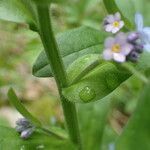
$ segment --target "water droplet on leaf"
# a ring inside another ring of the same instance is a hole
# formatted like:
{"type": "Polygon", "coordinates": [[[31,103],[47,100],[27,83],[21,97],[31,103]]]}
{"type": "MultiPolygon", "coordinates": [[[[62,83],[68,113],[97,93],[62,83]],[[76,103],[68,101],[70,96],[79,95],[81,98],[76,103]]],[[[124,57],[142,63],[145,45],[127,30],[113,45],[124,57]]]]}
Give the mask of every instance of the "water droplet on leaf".
{"type": "Polygon", "coordinates": [[[87,87],[84,88],[80,91],[79,96],[82,101],[87,102],[91,101],[92,100],[96,97],[95,91],[87,86],[87,87]]]}

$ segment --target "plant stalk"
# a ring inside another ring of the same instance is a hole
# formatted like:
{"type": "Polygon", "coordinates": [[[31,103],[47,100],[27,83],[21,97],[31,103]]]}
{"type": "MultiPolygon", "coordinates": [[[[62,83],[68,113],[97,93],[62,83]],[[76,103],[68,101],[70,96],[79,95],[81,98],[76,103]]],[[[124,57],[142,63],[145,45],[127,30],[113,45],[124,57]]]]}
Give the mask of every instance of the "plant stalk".
{"type": "Polygon", "coordinates": [[[67,77],[62,60],[62,59],[60,56],[59,50],[53,33],[52,28],[50,16],[49,7],[46,5],[37,5],[37,15],[39,26],[39,31],[45,50],[47,56],[53,72],[58,88],[62,104],[64,114],[65,118],[66,124],[71,141],[79,147],[80,150],[81,148],[81,142],[79,129],[77,116],[75,104],[70,102],[65,99],[61,93],[61,89],[67,87],[68,85],[67,77]]]}
{"type": "Polygon", "coordinates": [[[127,69],[138,78],[142,81],[144,82],[142,83],[148,84],[149,83],[149,79],[141,72],[137,71],[136,68],[135,68],[131,65],[127,63],[123,63],[125,64],[121,64],[127,69]]]}

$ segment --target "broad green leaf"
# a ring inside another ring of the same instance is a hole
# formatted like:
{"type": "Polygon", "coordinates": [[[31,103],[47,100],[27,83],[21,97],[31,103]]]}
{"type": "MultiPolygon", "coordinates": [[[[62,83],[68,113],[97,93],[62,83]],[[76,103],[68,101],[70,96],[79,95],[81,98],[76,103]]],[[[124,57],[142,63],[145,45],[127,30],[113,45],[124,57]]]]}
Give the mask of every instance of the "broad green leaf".
{"type": "Polygon", "coordinates": [[[118,0],[103,0],[105,6],[108,12],[108,13],[112,14],[113,13],[119,12],[121,14],[123,21],[124,19],[125,25],[128,29],[133,29],[134,27],[133,23],[131,22],[135,21],[129,18],[132,17],[133,19],[134,15],[134,14],[130,11],[134,9],[133,8],[132,4],[130,0],[120,0],[122,1],[118,0]],[[124,11],[122,10],[125,9],[124,11]],[[129,11],[126,11],[127,10],[129,11]]]}
{"type": "Polygon", "coordinates": [[[13,88],[9,89],[8,94],[9,99],[11,103],[23,116],[31,121],[34,125],[38,126],[42,125],[41,124],[36,118],[32,116],[28,110],[26,109],[18,98],[13,89],[11,89],[13,88]]]}
{"type": "Polygon", "coordinates": [[[134,150],[132,149],[141,150],[149,150],[150,148],[150,141],[149,143],[150,135],[150,128],[149,130],[150,124],[150,116],[149,118],[150,108],[149,110],[150,106],[150,84],[148,84],[143,90],[143,91],[139,99],[139,101],[136,109],[133,115],[130,119],[122,134],[118,139],[116,143],[116,150],[134,150]]]}
{"type": "Polygon", "coordinates": [[[36,22],[35,24],[35,14],[34,7],[30,0],[0,0],[0,19],[1,19],[14,22],[29,23],[31,26],[35,26],[36,22]]]}
{"type": "Polygon", "coordinates": [[[36,149],[51,150],[75,150],[75,147],[67,140],[63,140],[54,136],[48,136],[43,134],[39,132],[34,133],[28,140],[22,140],[19,135],[15,130],[15,129],[4,127],[0,126],[0,150],[32,150],[36,149]]]}
{"type": "Polygon", "coordinates": [[[149,57],[150,59],[150,54],[148,53],[143,53],[139,61],[136,65],[134,65],[130,63],[127,65],[130,67],[124,67],[124,63],[123,65],[110,62],[107,62],[101,59],[99,61],[96,59],[99,59],[98,54],[91,55],[87,55],[82,57],[78,59],[69,66],[67,71],[69,80],[70,82],[68,83],[74,83],[68,87],[63,89],[63,94],[69,101],[76,102],[87,102],[99,100],[111,93],[114,90],[122,83],[126,80],[132,75],[135,75],[144,80],[146,79],[142,77],[140,72],[144,73],[146,71],[150,71],[150,66],[148,62],[149,57]],[[97,64],[95,66],[95,62],[96,60],[97,64]],[[130,71],[132,67],[133,71],[130,71]],[[90,67],[92,66],[93,68],[90,67]]]}
{"type": "MultiPolygon", "coordinates": [[[[126,70],[121,68],[121,65],[116,66],[116,65],[110,62],[105,62],[102,60],[100,60],[100,64],[94,68],[75,84],[63,89],[63,94],[69,101],[76,102],[82,102],[86,103],[87,102],[99,100],[103,98],[109,94],[114,90],[123,82],[128,78],[132,75],[131,74],[130,72],[126,70]]],[[[76,60],[76,65],[72,65],[75,66],[74,71],[79,69],[77,67],[78,66],[80,65],[80,61],[79,59],[79,64],[76,60]]]]}
{"type": "Polygon", "coordinates": [[[67,70],[68,78],[70,84],[74,83],[78,81],[89,72],[90,72],[92,68],[95,68],[98,64],[99,66],[100,55],[98,54],[89,54],[87,55],[86,55],[82,57],[81,57],[75,61],[69,66],[67,70]]]}
{"type": "Polygon", "coordinates": [[[103,101],[98,101],[93,103],[87,104],[80,104],[79,107],[78,113],[81,130],[82,141],[83,143],[83,149],[86,150],[100,150],[101,145],[102,143],[102,139],[104,131],[104,130],[106,123],[108,113],[111,105],[110,101],[110,97],[108,97],[102,100],[103,101]]]}
{"type": "MultiPolygon", "coordinates": [[[[101,32],[100,31],[89,27],[84,26],[82,27],[68,31],[64,33],[59,34],[56,38],[60,51],[62,57],[66,68],[67,68],[69,64],[70,64],[79,57],[84,55],[89,54],[100,53],[103,49],[103,44],[105,36],[105,34],[101,32]]],[[[33,67],[33,75],[37,76],[38,77],[48,77],[52,76],[52,74],[51,69],[49,65],[48,60],[44,51],[42,51],[36,61],[33,67]]]]}

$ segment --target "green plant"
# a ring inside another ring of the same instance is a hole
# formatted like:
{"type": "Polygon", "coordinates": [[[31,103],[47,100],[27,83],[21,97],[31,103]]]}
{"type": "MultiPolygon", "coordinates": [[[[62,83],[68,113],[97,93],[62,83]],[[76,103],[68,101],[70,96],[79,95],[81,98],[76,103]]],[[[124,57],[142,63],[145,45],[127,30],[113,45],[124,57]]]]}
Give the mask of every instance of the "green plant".
{"type": "MultiPolygon", "coordinates": [[[[107,35],[108,34],[90,27],[85,26],[62,33],[55,38],[51,22],[51,15],[49,9],[51,7],[51,3],[55,2],[59,3],[59,1],[43,0],[44,1],[36,0],[31,1],[29,0],[2,0],[0,3],[0,18],[11,21],[28,23],[31,30],[38,32],[44,47],[44,51],[42,51],[33,66],[33,74],[38,77],[54,77],[56,81],[58,88],[66,123],[67,132],[59,129],[55,130],[43,127],[42,123],[33,116],[21,103],[17,97],[13,89],[9,90],[8,94],[10,101],[23,116],[30,121],[35,128],[34,134],[26,141],[22,140],[14,130],[6,127],[0,127],[1,134],[0,137],[0,149],[5,150],[10,149],[6,142],[11,143],[11,149],[51,149],[58,150],[70,149],[89,150],[93,149],[97,150],[102,148],[103,140],[102,140],[107,117],[108,113],[111,108],[111,99],[113,94],[120,85],[131,77],[136,76],[146,86],[139,99],[139,104],[134,114],[122,135],[115,142],[107,144],[119,150],[124,149],[130,150],[134,148],[138,149],[142,148],[148,150],[150,146],[147,142],[149,138],[148,131],[149,133],[148,127],[150,121],[146,114],[149,112],[148,107],[150,105],[148,101],[150,84],[149,83],[149,72],[150,66],[148,62],[150,54],[146,52],[144,52],[136,65],[127,62],[120,64],[110,61],[104,61],[101,55],[104,45],[104,41],[107,35]],[[138,140],[140,145],[136,147],[133,138],[138,137],[138,130],[141,130],[138,140]],[[130,132],[135,126],[134,133],[130,132]],[[138,124],[139,120],[144,124],[138,124]],[[147,110],[143,110],[146,106],[147,110]]],[[[124,31],[132,30],[134,26],[130,18],[131,14],[125,15],[117,1],[113,0],[111,2],[108,0],[103,0],[107,10],[110,13],[120,12],[125,23],[124,31]]],[[[130,7],[130,3],[126,7],[130,7]]]]}

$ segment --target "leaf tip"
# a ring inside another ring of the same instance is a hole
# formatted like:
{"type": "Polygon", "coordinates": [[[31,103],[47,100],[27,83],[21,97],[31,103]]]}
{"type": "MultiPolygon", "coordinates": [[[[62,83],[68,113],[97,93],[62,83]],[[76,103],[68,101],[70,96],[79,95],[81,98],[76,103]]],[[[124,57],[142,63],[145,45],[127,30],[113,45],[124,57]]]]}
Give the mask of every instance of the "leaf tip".
{"type": "Polygon", "coordinates": [[[7,93],[7,94],[10,99],[11,95],[15,95],[15,92],[13,88],[11,87],[10,87],[7,93]]]}

